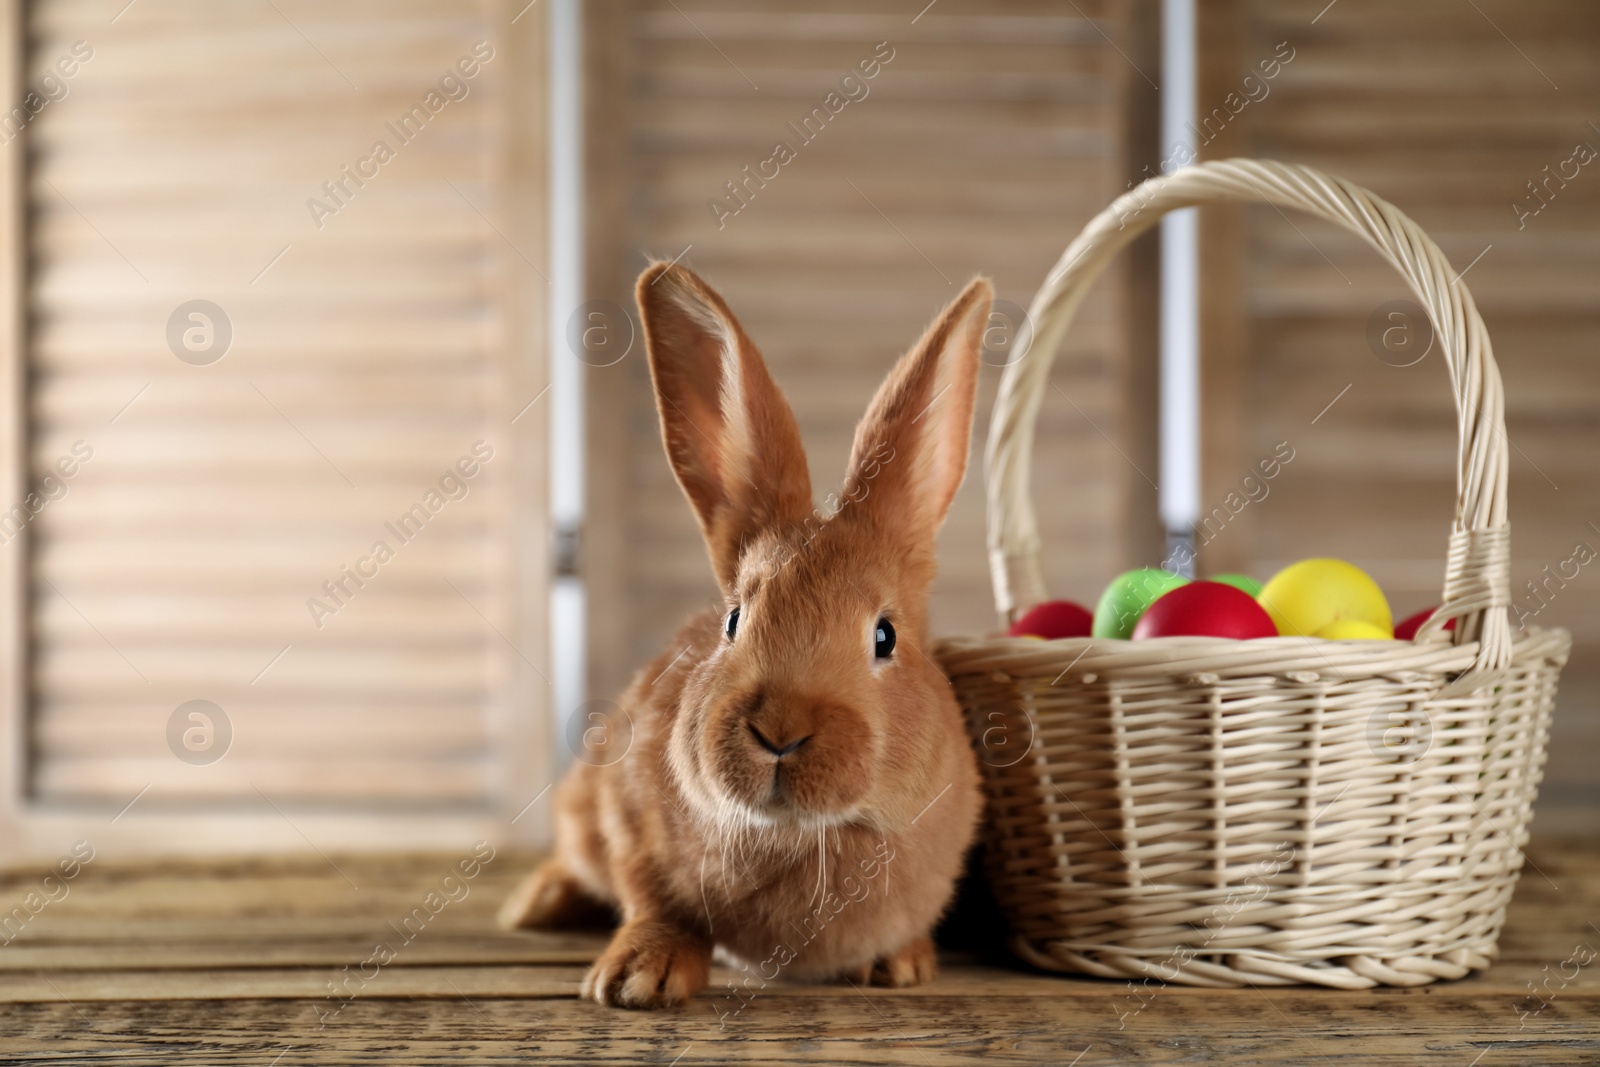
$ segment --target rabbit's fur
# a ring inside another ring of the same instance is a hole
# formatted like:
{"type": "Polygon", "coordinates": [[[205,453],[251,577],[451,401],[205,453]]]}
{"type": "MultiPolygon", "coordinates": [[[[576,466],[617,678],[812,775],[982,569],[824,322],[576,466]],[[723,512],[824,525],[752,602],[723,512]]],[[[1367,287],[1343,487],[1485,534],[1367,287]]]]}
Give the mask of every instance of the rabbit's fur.
{"type": "Polygon", "coordinates": [[[837,513],[819,519],[796,421],[756,350],[720,296],[689,269],[659,262],[639,277],[637,290],[666,452],[700,523],[726,606],[695,616],[619,698],[630,729],[624,757],[575,765],[556,793],[557,849],[501,909],[505,926],[556,928],[609,904],[622,923],[584,981],[584,995],[611,1006],[652,1007],[682,1002],[704,988],[714,947],[758,978],[846,979],[898,986],[927,982],[937,969],[930,931],[949,901],[981,809],[976,764],[950,686],[927,654],[926,601],[935,568],[935,536],[965,472],[982,335],[993,294],[986,279],[970,283],[891,371],[858,428],[837,513]],[[897,631],[891,655],[876,655],[879,618],[897,631]],[[740,609],[735,633],[727,635],[727,612],[740,609]]]}

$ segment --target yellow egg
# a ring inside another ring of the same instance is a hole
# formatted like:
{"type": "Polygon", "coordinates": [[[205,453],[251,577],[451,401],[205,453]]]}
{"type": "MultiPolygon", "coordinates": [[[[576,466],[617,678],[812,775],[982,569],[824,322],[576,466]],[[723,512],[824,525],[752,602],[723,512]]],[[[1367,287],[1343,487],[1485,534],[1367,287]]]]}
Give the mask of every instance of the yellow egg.
{"type": "Polygon", "coordinates": [[[1355,619],[1344,619],[1331,622],[1316,631],[1315,637],[1333,640],[1389,640],[1394,638],[1392,632],[1367,621],[1355,619]]]}
{"type": "Polygon", "coordinates": [[[1364,622],[1378,629],[1384,639],[1393,636],[1393,621],[1390,609],[1380,588],[1368,575],[1350,563],[1331,558],[1316,558],[1299,561],[1279,572],[1263,588],[1257,599],[1277,626],[1280,634],[1287,636],[1311,636],[1331,623],[1349,620],[1364,622]]]}

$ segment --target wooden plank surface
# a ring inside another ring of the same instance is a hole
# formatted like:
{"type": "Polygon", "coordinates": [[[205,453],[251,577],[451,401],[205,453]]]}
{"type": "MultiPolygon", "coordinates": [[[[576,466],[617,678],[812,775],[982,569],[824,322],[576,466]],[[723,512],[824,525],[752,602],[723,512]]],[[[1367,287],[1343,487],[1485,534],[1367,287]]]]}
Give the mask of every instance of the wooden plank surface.
{"type": "MultiPolygon", "coordinates": [[[[1349,992],[1301,988],[1204,990],[1169,987],[1135,995],[1128,983],[1041,974],[989,955],[947,953],[937,982],[903,991],[774,982],[741,1004],[726,991],[733,972],[716,969],[712,988],[681,1009],[652,1014],[607,1010],[576,998],[583,970],[605,942],[604,932],[502,934],[493,928],[493,909],[533,860],[501,851],[407,942],[395,927],[461,857],[444,854],[130,866],[97,856],[0,949],[0,1063],[313,1064],[659,1063],[1176,1064],[1550,1065],[1600,1063],[1600,966],[1569,963],[1600,946],[1600,858],[1591,841],[1536,841],[1502,941],[1502,960],[1485,975],[1430,987],[1349,992]],[[396,953],[337,1014],[328,986],[368,958],[378,940],[397,946],[396,953]]],[[[43,870],[0,871],[0,903],[10,908],[41,883],[43,870]]]]}

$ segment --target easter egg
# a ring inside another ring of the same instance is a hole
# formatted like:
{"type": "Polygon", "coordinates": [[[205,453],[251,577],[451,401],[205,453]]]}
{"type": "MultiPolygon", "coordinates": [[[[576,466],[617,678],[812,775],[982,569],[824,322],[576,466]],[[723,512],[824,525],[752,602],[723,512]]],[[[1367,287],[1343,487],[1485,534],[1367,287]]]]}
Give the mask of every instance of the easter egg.
{"type": "Polygon", "coordinates": [[[1064,600],[1041,603],[1028,611],[1012,625],[1006,635],[1013,637],[1033,637],[1048,639],[1087,637],[1091,635],[1093,617],[1087,609],[1076,603],[1064,600]]]}
{"type": "Polygon", "coordinates": [[[1247,575],[1235,573],[1228,573],[1214,576],[1207,580],[1229,585],[1242,590],[1250,596],[1255,597],[1259,596],[1262,586],[1260,582],[1247,575]]]}
{"type": "Polygon", "coordinates": [[[1092,637],[1118,639],[1129,639],[1140,616],[1158,598],[1170,590],[1188,584],[1189,579],[1166,570],[1155,568],[1143,568],[1122,573],[1110,583],[1100,597],[1093,616],[1092,637]]]}
{"type": "MultiPolygon", "coordinates": [[[[1394,631],[1395,638],[1399,640],[1415,640],[1417,632],[1424,623],[1438,610],[1437,606],[1416,613],[1396,625],[1394,631]]],[[[1448,631],[1454,631],[1457,621],[1453,618],[1444,624],[1444,629],[1448,631]]]]}
{"type": "Polygon", "coordinates": [[[1318,630],[1313,636],[1331,640],[1388,640],[1393,637],[1387,630],[1372,623],[1356,619],[1341,619],[1329,623],[1318,630]]]}
{"type": "Polygon", "coordinates": [[[1277,636],[1278,632],[1266,611],[1246,592],[1228,584],[1211,581],[1197,581],[1171,590],[1154,601],[1138,620],[1132,635],[1135,640],[1168,636],[1206,636],[1239,639],[1277,636]]]}
{"type": "Polygon", "coordinates": [[[1352,619],[1368,622],[1389,634],[1393,632],[1393,619],[1387,602],[1379,586],[1360,569],[1345,561],[1327,558],[1314,558],[1300,561],[1285,568],[1266,583],[1257,599],[1271,617],[1281,634],[1288,636],[1311,636],[1330,622],[1352,619]]]}

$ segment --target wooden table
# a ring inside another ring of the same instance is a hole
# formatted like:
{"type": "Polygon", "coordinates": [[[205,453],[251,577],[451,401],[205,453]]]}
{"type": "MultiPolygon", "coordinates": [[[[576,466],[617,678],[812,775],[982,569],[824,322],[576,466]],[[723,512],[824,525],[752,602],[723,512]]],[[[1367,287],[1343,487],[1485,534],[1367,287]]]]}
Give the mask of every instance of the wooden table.
{"type": "MultiPolygon", "coordinates": [[[[1161,990],[1138,1011],[1126,983],[1041,975],[956,955],[934,985],[906,991],[780,984],[758,992],[735,1015],[719,971],[712,990],[683,1009],[658,1014],[607,1010],[574,998],[583,969],[604,942],[599,934],[505,935],[494,930],[491,913],[508,886],[531,861],[503,854],[425,909],[455,856],[348,858],[121,867],[98,857],[52,894],[0,951],[0,1063],[311,1064],[715,1063],[920,1064],[1333,1064],[1480,1067],[1600,1063],[1600,857],[1593,843],[1542,841],[1534,846],[1502,941],[1503,960],[1488,974],[1424,988],[1344,992],[1307,989],[1161,990]],[[364,968],[371,977],[349,979],[350,1000],[330,997],[331,984],[364,968]],[[404,930],[392,925],[421,905],[426,917],[404,930]],[[395,950],[387,963],[372,950],[381,940],[395,950]]],[[[41,871],[0,874],[0,906],[15,907],[40,886],[41,871]]]]}

